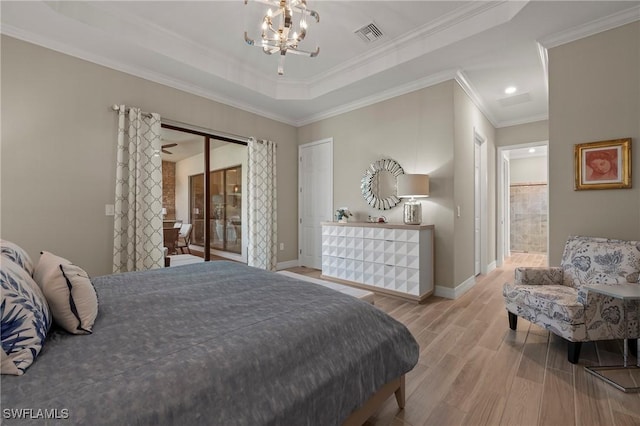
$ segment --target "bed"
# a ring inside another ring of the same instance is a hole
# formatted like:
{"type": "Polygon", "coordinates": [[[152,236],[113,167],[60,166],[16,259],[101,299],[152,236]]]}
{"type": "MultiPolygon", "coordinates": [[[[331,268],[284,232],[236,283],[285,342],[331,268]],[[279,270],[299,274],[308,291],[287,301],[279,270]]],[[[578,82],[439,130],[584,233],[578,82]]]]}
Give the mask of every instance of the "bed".
{"type": "MultiPolygon", "coordinates": [[[[109,275],[91,279],[99,300],[99,311],[92,334],[77,336],[52,328],[37,359],[22,376],[2,376],[1,399],[5,424],[29,424],[24,420],[15,420],[6,415],[6,409],[49,410],[65,422],[80,425],[114,424],[283,425],[323,425],[362,424],[381,401],[394,394],[402,407],[404,396],[404,377],[417,363],[419,349],[415,340],[405,327],[369,303],[324,287],[228,261],[216,261],[148,271],[109,275]]],[[[42,419],[32,419],[34,423],[43,424],[42,419]]]]}

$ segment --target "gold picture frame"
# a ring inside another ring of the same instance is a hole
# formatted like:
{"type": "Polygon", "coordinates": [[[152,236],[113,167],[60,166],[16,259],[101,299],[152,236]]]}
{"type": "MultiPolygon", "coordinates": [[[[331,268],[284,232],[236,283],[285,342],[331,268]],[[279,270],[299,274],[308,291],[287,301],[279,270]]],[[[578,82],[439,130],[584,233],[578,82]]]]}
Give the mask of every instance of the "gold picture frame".
{"type": "Polygon", "coordinates": [[[575,190],[606,189],[624,189],[632,187],[631,174],[631,138],[576,144],[574,152],[575,176],[575,190]]]}

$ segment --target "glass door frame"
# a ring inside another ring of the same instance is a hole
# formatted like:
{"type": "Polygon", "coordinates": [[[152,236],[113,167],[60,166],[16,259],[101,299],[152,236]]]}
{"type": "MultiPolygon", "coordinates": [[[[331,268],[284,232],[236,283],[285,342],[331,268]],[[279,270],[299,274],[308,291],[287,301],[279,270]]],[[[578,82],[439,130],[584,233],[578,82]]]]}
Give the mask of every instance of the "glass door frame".
{"type": "MultiPolygon", "coordinates": [[[[172,122],[165,119],[161,121],[161,127],[169,129],[197,135],[204,137],[204,170],[209,172],[204,174],[204,191],[206,198],[204,205],[204,251],[203,255],[205,261],[210,261],[211,257],[210,232],[210,216],[209,212],[210,206],[211,188],[210,175],[211,155],[210,148],[212,139],[248,146],[247,138],[238,137],[234,138],[230,134],[229,136],[217,135],[204,129],[182,123],[172,122]]],[[[191,211],[189,215],[191,221],[191,211]]]]}

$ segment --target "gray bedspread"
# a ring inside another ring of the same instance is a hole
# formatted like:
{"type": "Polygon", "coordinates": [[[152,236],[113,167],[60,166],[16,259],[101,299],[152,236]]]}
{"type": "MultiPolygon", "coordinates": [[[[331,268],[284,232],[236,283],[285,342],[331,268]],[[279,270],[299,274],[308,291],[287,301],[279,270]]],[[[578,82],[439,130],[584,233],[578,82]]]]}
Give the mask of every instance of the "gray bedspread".
{"type": "Polygon", "coordinates": [[[29,415],[36,418],[44,409],[67,420],[31,420],[35,424],[55,423],[81,425],[113,424],[120,425],[339,425],[383,384],[411,370],[418,360],[418,345],[405,327],[372,305],[324,287],[227,261],[219,261],[141,272],[109,275],[92,279],[99,297],[99,314],[91,335],[81,336],[52,331],[36,361],[23,376],[2,376],[1,391],[3,424],[29,424],[24,420],[9,419],[8,410],[19,408],[33,409],[29,415]]]}

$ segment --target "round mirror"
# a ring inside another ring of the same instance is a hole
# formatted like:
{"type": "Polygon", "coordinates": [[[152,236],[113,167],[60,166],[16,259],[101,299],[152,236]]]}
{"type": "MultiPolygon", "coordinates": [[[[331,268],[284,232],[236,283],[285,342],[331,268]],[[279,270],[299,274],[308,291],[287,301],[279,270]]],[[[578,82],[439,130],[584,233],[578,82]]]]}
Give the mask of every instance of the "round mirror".
{"type": "Polygon", "coordinates": [[[373,162],[365,172],[361,180],[361,191],[364,198],[370,206],[380,210],[387,210],[396,206],[401,201],[396,195],[396,182],[397,176],[405,173],[402,168],[396,161],[389,159],[382,159],[373,162]]]}

